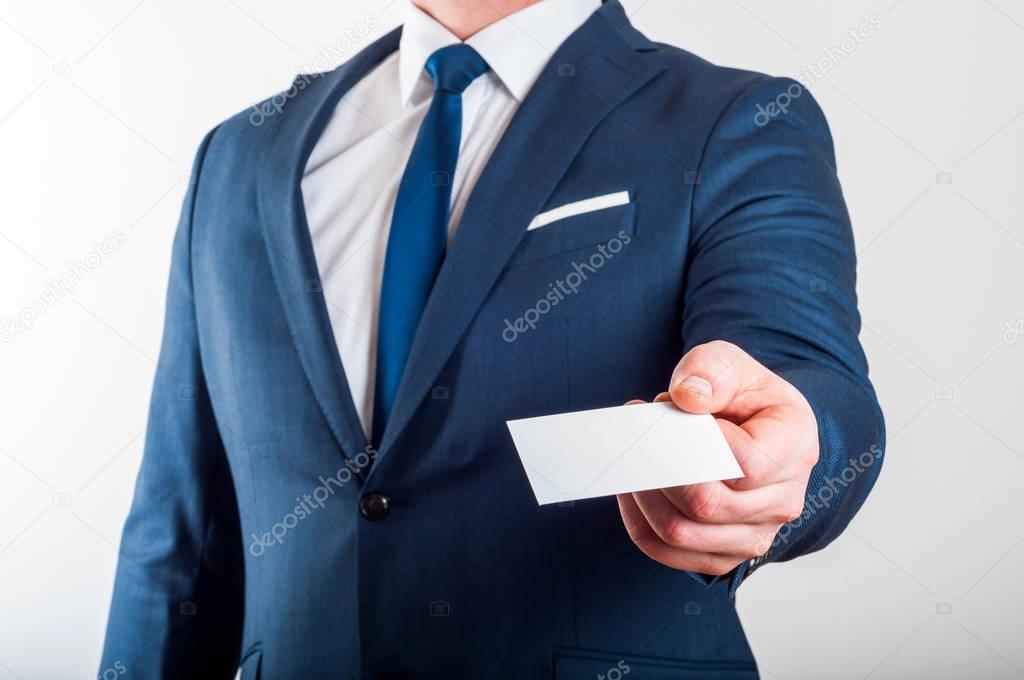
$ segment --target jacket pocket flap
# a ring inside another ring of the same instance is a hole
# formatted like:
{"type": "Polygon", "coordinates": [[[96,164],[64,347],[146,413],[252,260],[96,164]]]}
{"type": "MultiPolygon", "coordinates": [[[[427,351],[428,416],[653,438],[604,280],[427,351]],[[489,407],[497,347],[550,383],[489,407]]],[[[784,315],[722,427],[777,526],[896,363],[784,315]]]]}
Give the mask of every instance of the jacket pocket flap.
{"type": "Polygon", "coordinates": [[[634,231],[635,223],[636,202],[563,218],[544,227],[526,232],[509,261],[508,266],[517,266],[590,246],[596,246],[617,239],[627,243],[634,231]]]}

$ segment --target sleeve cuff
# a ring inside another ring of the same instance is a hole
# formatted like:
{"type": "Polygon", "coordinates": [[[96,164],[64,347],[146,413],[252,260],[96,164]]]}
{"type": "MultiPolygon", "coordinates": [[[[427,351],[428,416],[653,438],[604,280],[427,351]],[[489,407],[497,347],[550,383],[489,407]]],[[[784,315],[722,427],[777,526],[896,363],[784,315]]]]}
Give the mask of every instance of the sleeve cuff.
{"type": "Polygon", "coordinates": [[[709,588],[723,581],[728,581],[728,596],[733,599],[740,585],[755,571],[770,560],[771,548],[763,554],[757,557],[743,561],[727,574],[714,576],[687,571],[688,575],[702,585],[709,588]]]}

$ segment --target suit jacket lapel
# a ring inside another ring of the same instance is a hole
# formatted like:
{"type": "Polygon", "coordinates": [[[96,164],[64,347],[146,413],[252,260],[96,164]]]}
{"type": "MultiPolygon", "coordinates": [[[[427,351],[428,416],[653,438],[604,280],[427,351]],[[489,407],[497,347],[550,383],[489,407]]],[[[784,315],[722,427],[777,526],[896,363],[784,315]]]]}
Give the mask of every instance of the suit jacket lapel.
{"type": "Polygon", "coordinates": [[[258,201],[269,260],[286,319],[304,371],[316,399],[346,458],[365,449],[367,442],[353,402],[334,337],[321,288],[300,186],[306,162],[341,97],[376,65],[399,46],[400,28],[379,39],[337,70],[317,77],[300,76],[293,87],[294,96],[285,103],[281,112],[270,118],[269,138],[261,160],[258,201]]]}
{"type": "Polygon", "coordinates": [[[381,446],[380,457],[386,456],[438,376],[526,230],[528,223],[538,213],[590,133],[611,110],[666,68],[661,62],[644,53],[655,46],[630,26],[618,1],[605,4],[557,50],[514,118],[476,184],[425,309],[381,446]]]}

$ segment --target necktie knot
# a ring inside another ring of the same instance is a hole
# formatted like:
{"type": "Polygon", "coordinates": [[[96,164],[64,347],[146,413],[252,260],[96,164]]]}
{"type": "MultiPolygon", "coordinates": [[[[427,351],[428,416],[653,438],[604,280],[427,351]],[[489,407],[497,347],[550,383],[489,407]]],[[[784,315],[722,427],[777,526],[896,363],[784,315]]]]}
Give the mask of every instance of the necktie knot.
{"type": "Polygon", "coordinates": [[[434,80],[434,90],[460,94],[478,77],[487,71],[489,67],[484,59],[471,46],[464,44],[453,44],[435,51],[427,60],[425,68],[434,80]]]}

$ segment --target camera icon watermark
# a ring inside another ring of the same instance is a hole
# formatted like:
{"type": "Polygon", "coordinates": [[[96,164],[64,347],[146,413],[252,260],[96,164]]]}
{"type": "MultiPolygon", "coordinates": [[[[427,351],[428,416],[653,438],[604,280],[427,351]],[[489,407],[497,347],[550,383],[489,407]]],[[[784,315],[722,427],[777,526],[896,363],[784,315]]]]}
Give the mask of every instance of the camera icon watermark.
{"type": "Polygon", "coordinates": [[[557,66],[557,72],[558,76],[562,78],[567,78],[575,76],[575,66],[572,64],[564,63],[557,66]]]}
{"type": "Polygon", "coordinates": [[[450,604],[445,601],[440,600],[429,603],[429,614],[433,617],[446,617],[450,615],[450,604]]]}
{"type": "Polygon", "coordinates": [[[448,400],[450,397],[450,391],[448,387],[444,386],[434,386],[431,391],[431,399],[436,400],[448,400]]]}
{"type": "Polygon", "coordinates": [[[179,399],[186,401],[193,401],[197,400],[198,392],[196,386],[190,385],[180,387],[179,392],[179,399]]]}
{"type": "Polygon", "coordinates": [[[954,396],[954,387],[946,385],[942,385],[935,388],[935,399],[946,401],[953,400],[954,396]]]}
{"type": "Polygon", "coordinates": [[[72,495],[68,493],[55,493],[53,496],[53,507],[58,509],[65,510],[72,508],[72,495]]]}
{"type": "Polygon", "coordinates": [[[953,607],[952,603],[948,602],[938,602],[936,605],[936,615],[953,615],[953,607]]]}
{"type": "Polygon", "coordinates": [[[447,171],[439,170],[430,172],[430,184],[433,186],[448,186],[451,177],[447,171]]]}
{"type": "Polygon", "coordinates": [[[184,602],[179,604],[179,614],[185,616],[194,616],[197,612],[197,607],[196,603],[192,602],[184,602]]]}
{"type": "Polygon", "coordinates": [[[72,75],[72,64],[65,62],[58,62],[53,64],[52,69],[52,76],[58,78],[70,78],[72,75]]]}

